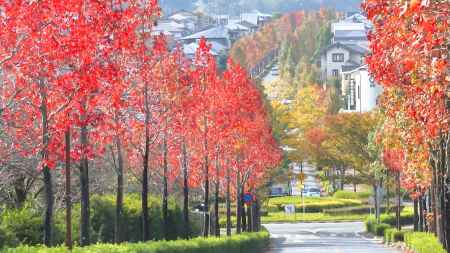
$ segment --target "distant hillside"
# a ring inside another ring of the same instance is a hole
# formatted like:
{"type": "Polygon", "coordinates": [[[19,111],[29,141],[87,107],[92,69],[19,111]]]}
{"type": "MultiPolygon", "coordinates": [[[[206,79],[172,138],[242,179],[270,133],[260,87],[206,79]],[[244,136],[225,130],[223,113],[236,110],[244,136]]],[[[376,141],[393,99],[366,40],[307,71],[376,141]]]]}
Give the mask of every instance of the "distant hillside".
{"type": "Polygon", "coordinates": [[[276,12],[289,12],[299,10],[316,10],[322,7],[331,8],[340,11],[357,11],[360,7],[361,0],[159,0],[165,12],[170,13],[181,9],[188,10],[195,10],[200,6],[210,13],[217,13],[222,14],[226,13],[237,14],[244,11],[248,11],[256,9],[262,11],[271,13],[276,12]]]}

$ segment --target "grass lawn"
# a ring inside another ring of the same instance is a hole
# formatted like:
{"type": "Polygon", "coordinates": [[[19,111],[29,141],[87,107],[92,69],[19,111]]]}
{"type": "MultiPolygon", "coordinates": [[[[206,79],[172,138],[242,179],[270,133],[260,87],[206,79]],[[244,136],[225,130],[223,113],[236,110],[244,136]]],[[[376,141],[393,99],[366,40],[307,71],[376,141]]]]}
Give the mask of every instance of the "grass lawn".
{"type": "MultiPolygon", "coordinates": [[[[286,214],[283,212],[272,212],[265,216],[261,217],[263,223],[278,223],[301,222],[328,222],[351,221],[364,221],[370,214],[357,214],[335,215],[331,215],[320,212],[316,213],[307,213],[303,214],[298,212],[296,215],[286,214]]],[[[220,220],[220,223],[222,228],[226,227],[226,220],[223,216],[220,220]]],[[[234,227],[236,223],[236,217],[232,215],[232,223],[234,227]]]]}
{"type": "MultiPolygon", "coordinates": [[[[358,205],[362,204],[362,201],[358,199],[348,199],[329,197],[305,197],[304,200],[305,205],[310,204],[341,204],[354,205],[358,205]]],[[[301,205],[302,201],[301,196],[285,196],[283,197],[278,197],[270,198],[267,203],[270,205],[291,204],[301,205]]]]}
{"type": "Polygon", "coordinates": [[[361,221],[366,219],[370,215],[366,214],[359,214],[337,215],[331,215],[323,213],[307,213],[303,214],[298,212],[296,215],[286,214],[283,212],[272,212],[267,215],[262,217],[262,223],[273,223],[296,222],[326,222],[349,221],[361,221]]]}
{"type": "Polygon", "coordinates": [[[280,212],[284,211],[284,206],[288,204],[294,204],[297,210],[297,212],[301,212],[304,206],[306,213],[314,213],[321,212],[326,209],[331,209],[347,207],[354,207],[363,205],[364,201],[360,199],[350,199],[330,197],[305,197],[303,202],[301,196],[287,196],[283,197],[277,197],[269,199],[263,203],[263,208],[269,212],[280,212]]]}
{"type": "MultiPolygon", "coordinates": [[[[262,203],[262,209],[266,215],[262,215],[262,223],[304,222],[328,222],[351,221],[363,221],[369,216],[368,211],[359,213],[355,212],[327,213],[326,210],[333,210],[341,208],[361,208],[367,206],[367,196],[370,194],[365,192],[360,193],[346,192],[339,192],[338,196],[318,197],[305,197],[303,202],[301,196],[286,196],[269,198],[262,203]],[[289,204],[294,204],[297,212],[295,215],[291,214],[286,214],[284,211],[284,206],[289,204]],[[305,207],[306,214],[302,213],[303,207],[305,207]]],[[[220,223],[222,228],[226,226],[225,211],[224,206],[222,206],[220,223]]],[[[236,216],[232,216],[232,224],[235,225],[236,216]]],[[[235,215],[235,208],[233,208],[233,215],[235,215]]]]}

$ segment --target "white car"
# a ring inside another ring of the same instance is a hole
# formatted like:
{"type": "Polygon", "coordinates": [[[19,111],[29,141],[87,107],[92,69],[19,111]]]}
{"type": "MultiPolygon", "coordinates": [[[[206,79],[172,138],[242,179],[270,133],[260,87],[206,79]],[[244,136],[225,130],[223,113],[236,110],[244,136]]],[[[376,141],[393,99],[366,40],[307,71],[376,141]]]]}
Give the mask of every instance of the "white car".
{"type": "Polygon", "coordinates": [[[306,197],[319,197],[321,196],[321,192],[320,189],[316,188],[307,188],[303,190],[303,195],[306,197]]]}

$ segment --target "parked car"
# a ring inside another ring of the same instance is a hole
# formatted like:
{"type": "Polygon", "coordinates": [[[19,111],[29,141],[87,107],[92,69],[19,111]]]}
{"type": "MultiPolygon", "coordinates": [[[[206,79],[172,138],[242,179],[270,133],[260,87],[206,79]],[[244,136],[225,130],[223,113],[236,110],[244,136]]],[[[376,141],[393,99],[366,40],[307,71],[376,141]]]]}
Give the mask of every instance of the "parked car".
{"type": "Polygon", "coordinates": [[[317,188],[305,188],[303,191],[303,195],[306,197],[320,197],[321,195],[321,190],[317,188]]]}
{"type": "Polygon", "coordinates": [[[203,203],[195,205],[194,204],[193,211],[196,212],[206,212],[208,211],[203,203]]]}
{"type": "Polygon", "coordinates": [[[269,196],[272,197],[286,196],[289,194],[281,187],[274,187],[270,189],[269,196]]]}

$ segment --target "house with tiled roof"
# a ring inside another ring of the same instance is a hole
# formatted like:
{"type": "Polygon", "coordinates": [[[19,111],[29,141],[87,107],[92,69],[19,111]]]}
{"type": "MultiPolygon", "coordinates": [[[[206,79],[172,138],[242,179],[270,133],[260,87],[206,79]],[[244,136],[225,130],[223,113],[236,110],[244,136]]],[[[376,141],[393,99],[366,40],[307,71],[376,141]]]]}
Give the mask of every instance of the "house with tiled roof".
{"type": "Polygon", "coordinates": [[[225,26],[218,26],[216,27],[215,27],[198,32],[185,37],[181,38],[181,41],[185,44],[189,44],[195,42],[196,42],[202,38],[204,38],[208,40],[206,41],[219,43],[222,44],[228,50],[231,46],[231,41],[229,31],[225,26]]]}
{"type": "Polygon", "coordinates": [[[174,40],[178,40],[190,33],[190,30],[185,23],[179,23],[173,20],[167,19],[162,19],[157,21],[157,24],[153,27],[152,32],[153,35],[157,35],[162,33],[168,37],[172,37],[174,40]]]}
{"type": "Polygon", "coordinates": [[[334,78],[340,78],[342,72],[351,70],[360,67],[364,62],[364,58],[369,49],[356,44],[347,44],[339,42],[335,42],[322,50],[320,63],[322,75],[322,79],[326,80],[334,78]]]}

